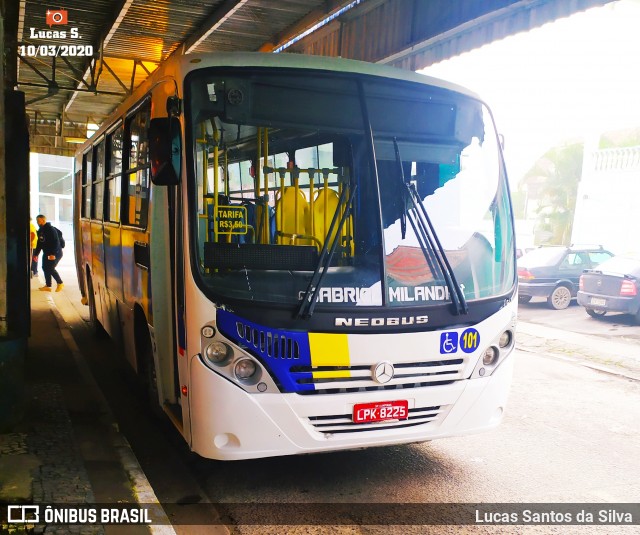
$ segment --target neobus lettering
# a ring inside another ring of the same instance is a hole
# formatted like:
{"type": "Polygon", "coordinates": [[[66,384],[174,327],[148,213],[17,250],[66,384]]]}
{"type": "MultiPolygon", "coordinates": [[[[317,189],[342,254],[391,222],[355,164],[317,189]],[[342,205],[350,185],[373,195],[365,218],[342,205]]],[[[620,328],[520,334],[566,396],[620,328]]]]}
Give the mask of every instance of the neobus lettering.
{"type": "Polygon", "coordinates": [[[428,323],[428,315],[420,315],[418,316],[399,317],[377,318],[349,318],[339,317],[335,318],[335,326],[344,326],[348,327],[353,326],[357,327],[380,326],[402,326],[428,323]]]}

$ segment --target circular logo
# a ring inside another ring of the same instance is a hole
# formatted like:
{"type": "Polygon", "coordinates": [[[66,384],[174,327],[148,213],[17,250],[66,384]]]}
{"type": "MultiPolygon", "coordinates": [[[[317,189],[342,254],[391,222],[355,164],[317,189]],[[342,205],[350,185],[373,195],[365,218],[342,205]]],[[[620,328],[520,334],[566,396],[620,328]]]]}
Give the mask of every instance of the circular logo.
{"type": "Polygon", "coordinates": [[[461,333],[459,341],[459,345],[463,352],[467,353],[471,353],[476,350],[479,346],[480,342],[480,333],[474,328],[469,328],[461,333]]]}
{"type": "Polygon", "coordinates": [[[55,12],[53,12],[51,16],[52,21],[56,24],[61,24],[63,20],[63,16],[61,12],[59,11],[55,12]]]}
{"type": "Polygon", "coordinates": [[[377,382],[381,384],[388,383],[394,376],[395,371],[393,366],[389,361],[384,361],[375,365],[372,369],[372,378],[377,382]]]}

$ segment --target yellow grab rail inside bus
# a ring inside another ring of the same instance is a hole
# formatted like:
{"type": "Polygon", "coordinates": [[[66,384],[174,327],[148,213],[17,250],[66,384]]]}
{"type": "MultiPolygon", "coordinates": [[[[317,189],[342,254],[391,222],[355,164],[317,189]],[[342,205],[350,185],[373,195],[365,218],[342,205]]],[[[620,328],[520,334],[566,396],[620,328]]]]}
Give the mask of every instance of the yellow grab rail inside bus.
{"type": "MultiPolygon", "coordinates": [[[[325,242],[332,220],[339,204],[339,193],[329,185],[329,175],[335,174],[341,191],[348,177],[346,170],[341,168],[303,169],[296,167],[265,167],[263,169],[265,176],[274,173],[278,179],[276,206],[276,225],[277,243],[300,244],[298,245],[315,243],[320,250],[325,242]],[[300,174],[306,174],[310,177],[308,189],[300,186],[299,180],[300,174]],[[314,178],[318,175],[323,176],[324,180],[323,186],[317,191],[314,187],[314,178]],[[285,186],[285,179],[288,175],[291,186],[285,186]]],[[[339,244],[349,257],[352,253],[352,224],[351,216],[341,230],[339,244]]]]}

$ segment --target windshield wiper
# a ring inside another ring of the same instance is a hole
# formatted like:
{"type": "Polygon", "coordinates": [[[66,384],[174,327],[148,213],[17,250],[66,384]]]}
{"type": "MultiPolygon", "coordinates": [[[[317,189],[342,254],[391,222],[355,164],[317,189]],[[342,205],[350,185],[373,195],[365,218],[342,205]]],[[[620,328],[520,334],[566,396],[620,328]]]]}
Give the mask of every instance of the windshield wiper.
{"type": "Polygon", "coordinates": [[[352,188],[345,186],[342,191],[333,217],[327,234],[327,238],[333,236],[330,241],[327,239],[324,244],[316,267],[298,310],[297,317],[309,318],[313,314],[317,298],[322,282],[330,265],[340,239],[341,231],[348,217],[350,216],[357,188],[357,184],[352,188]],[[337,229],[334,234],[334,229],[340,216],[340,220],[337,229]]]}
{"type": "Polygon", "coordinates": [[[437,264],[438,270],[443,277],[447,286],[456,315],[468,314],[468,306],[462,290],[434,228],[429,216],[418,194],[414,184],[406,180],[399,149],[397,138],[393,137],[396,160],[399,168],[399,174],[402,184],[402,191],[403,213],[401,217],[401,232],[404,240],[406,229],[404,218],[408,218],[424,256],[435,277],[436,273],[434,259],[437,264]],[[413,213],[410,212],[407,206],[407,196],[412,205],[413,213]]]}

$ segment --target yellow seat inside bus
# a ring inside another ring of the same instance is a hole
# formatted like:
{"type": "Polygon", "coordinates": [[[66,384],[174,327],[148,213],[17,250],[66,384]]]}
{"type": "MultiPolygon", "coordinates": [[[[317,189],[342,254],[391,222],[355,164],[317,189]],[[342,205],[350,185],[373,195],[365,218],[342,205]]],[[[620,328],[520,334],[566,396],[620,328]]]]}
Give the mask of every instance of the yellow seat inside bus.
{"type": "MultiPolygon", "coordinates": [[[[323,187],[317,191],[313,205],[313,220],[312,224],[313,228],[313,235],[322,244],[327,236],[330,228],[331,222],[339,204],[339,197],[337,192],[327,187],[323,187]]],[[[332,236],[327,238],[330,243],[337,230],[337,224],[332,236]]]]}
{"type": "Polygon", "coordinates": [[[278,244],[308,245],[313,243],[310,230],[309,204],[304,193],[299,187],[290,186],[285,188],[276,200],[275,213],[276,211],[276,225],[278,240],[278,244]]]}

